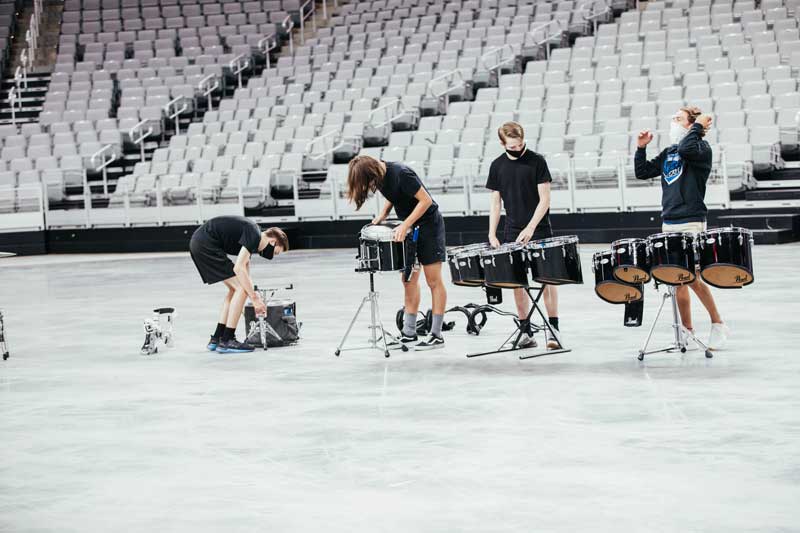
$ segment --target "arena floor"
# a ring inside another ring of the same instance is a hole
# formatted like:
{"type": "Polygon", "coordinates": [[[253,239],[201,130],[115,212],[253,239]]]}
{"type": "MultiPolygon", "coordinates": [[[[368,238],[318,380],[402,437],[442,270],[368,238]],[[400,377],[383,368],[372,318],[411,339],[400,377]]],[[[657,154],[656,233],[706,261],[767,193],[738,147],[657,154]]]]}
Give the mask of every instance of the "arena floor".
{"type": "MultiPolygon", "coordinates": [[[[4,311],[11,359],[0,363],[0,532],[114,532],[387,531],[396,532],[513,531],[800,531],[800,340],[798,290],[793,275],[800,245],[756,247],[756,283],[740,291],[715,291],[723,314],[733,331],[729,347],[708,361],[700,351],[635,359],[647,328],[623,328],[622,310],[595,297],[589,259],[598,246],[582,247],[586,285],[561,288],[561,329],[572,352],[522,361],[514,353],[467,359],[465,353],[497,347],[513,323],[493,314],[479,338],[465,334],[463,315],[447,315],[457,322],[444,350],[421,353],[346,352],[338,359],[332,352],[367,288],[367,276],[353,273],[353,250],[295,251],[270,262],[254,259],[254,280],[263,285],[293,282],[303,337],[299,346],[235,356],[204,352],[223,290],[203,286],[187,254],[0,258],[0,308],[4,311]],[[156,305],[177,307],[176,348],[151,357],[141,356],[142,322],[156,305]]],[[[390,325],[402,300],[395,274],[378,278],[384,317],[390,325]]],[[[447,273],[450,306],[481,300],[481,291],[452,287],[447,273]]],[[[658,300],[651,284],[646,295],[645,325],[653,319],[658,300]]],[[[696,302],[696,328],[706,337],[710,321],[696,302]]],[[[350,346],[361,345],[368,332],[362,320],[350,346]]],[[[667,343],[670,329],[663,320],[656,343],[667,343]]]]}

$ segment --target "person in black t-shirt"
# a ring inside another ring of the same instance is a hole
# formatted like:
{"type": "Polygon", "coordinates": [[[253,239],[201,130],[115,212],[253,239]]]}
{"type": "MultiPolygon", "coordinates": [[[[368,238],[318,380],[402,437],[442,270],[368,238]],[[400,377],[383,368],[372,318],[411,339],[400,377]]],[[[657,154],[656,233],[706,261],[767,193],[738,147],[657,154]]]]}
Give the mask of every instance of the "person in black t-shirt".
{"type": "Polygon", "coordinates": [[[415,350],[426,350],[444,347],[442,327],[447,295],[441,274],[442,264],[446,259],[444,220],[435,202],[416,173],[409,167],[400,163],[382,161],[369,156],[357,156],[349,163],[348,182],[348,196],[359,210],[371,194],[379,190],[386,200],[381,212],[371,223],[378,224],[385,220],[393,208],[402,222],[395,230],[394,237],[397,242],[404,241],[410,229],[419,228],[417,239],[417,258],[422,267],[432,298],[432,322],[431,335],[427,340],[418,342],[416,324],[420,301],[419,270],[415,271],[408,282],[405,281],[405,274],[401,277],[405,291],[404,314],[404,326],[399,341],[392,344],[392,348],[415,345],[415,350]]]}
{"type": "MultiPolygon", "coordinates": [[[[553,233],[549,218],[551,176],[545,158],[526,148],[522,126],[514,122],[507,122],[498,129],[498,135],[505,152],[492,162],[486,188],[492,191],[489,222],[489,243],[496,248],[502,244],[497,235],[502,206],[505,206],[506,214],[502,242],[526,242],[552,237],[553,233]]],[[[522,347],[536,346],[527,317],[529,310],[529,299],[524,289],[514,289],[514,296],[523,335],[520,341],[522,347]]],[[[559,329],[557,288],[549,284],[544,290],[544,300],[550,323],[555,330],[559,329]]],[[[547,347],[554,350],[560,346],[558,340],[547,330],[547,347]]]]}
{"type": "Polygon", "coordinates": [[[247,298],[251,300],[258,315],[266,314],[266,305],[254,288],[249,272],[251,254],[257,253],[267,260],[289,249],[287,236],[280,228],[272,227],[262,232],[256,223],[242,216],[220,216],[208,220],[195,231],[190,241],[190,251],[191,257],[203,281],[208,285],[222,281],[228,290],[223,303],[218,323],[207,346],[208,350],[223,353],[236,353],[251,352],[254,348],[250,345],[238,342],[235,337],[235,331],[247,298]],[[236,263],[229,260],[228,255],[236,256],[236,263]]]}

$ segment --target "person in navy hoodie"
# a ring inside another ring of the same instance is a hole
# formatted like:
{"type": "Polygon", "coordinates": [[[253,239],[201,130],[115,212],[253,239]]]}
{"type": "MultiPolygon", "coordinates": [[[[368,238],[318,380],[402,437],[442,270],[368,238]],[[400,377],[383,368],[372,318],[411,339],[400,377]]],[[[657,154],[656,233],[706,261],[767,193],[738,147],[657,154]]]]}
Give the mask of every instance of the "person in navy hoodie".
{"type": "MultiPolygon", "coordinates": [[[[706,229],[707,208],[704,202],[706,186],[712,167],[712,149],[704,137],[712,122],[712,118],[693,105],[679,108],[670,124],[670,145],[654,159],[647,161],[646,147],[653,140],[653,133],[648,130],[641,131],[637,137],[637,148],[634,162],[636,178],[643,180],[660,177],[662,189],[662,232],[686,232],[696,234],[706,229]]],[[[708,312],[712,323],[708,346],[712,349],[721,349],[729,336],[729,329],[722,319],[709,288],[698,275],[693,283],[676,288],[676,296],[683,326],[693,331],[689,286],[694,291],[708,312]]]]}

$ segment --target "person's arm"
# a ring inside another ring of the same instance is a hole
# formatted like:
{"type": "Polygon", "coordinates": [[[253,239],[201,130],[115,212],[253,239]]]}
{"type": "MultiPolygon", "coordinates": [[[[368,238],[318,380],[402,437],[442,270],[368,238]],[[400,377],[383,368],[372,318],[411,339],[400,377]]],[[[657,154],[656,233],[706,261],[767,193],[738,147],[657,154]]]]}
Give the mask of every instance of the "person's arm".
{"type": "Polygon", "coordinates": [[[550,208],[551,186],[550,182],[544,182],[537,185],[539,197],[539,201],[532,217],[527,225],[519,235],[516,241],[524,244],[530,241],[538,225],[547,213],[550,208]]]}
{"type": "Polygon", "coordinates": [[[384,206],[378,216],[372,220],[372,224],[379,224],[388,218],[392,208],[393,208],[393,204],[389,201],[385,200],[384,206]]]}
{"type": "Polygon", "coordinates": [[[254,289],[254,285],[250,276],[249,269],[251,254],[245,247],[242,247],[238,255],[233,268],[236,278],[247,294],[251,301],[255,304],[260,301],[260,297],[254,289]]]}
{"type": "Polygon", "coordinates": [[[500,243],[496,234],[500,219],[502,203],[502,198],[499,191],[493,191],[490,198],[489,230],[488,236],[491,246],[495,248],[499,247],[500,243]]]}
{"type": "Polygon", "coordinates": [[[433,203],[433,201],[431,197],[424,187],[420,187],[414,195],[418,202],[414,209],[404,221],[395,229],[394,240],[400,242],[404,240],[409,229],[416,223],[418,219],[422,217],[428,209],[433,203]]]}
{"type": "Polygon", "coordinates": [[[635,178],[642,180],[654,178],[660,176],[662,165],[661,154],[651,161],[647,161],[646,147],[653,140],[653,134],[648,130],[642,130],[637,137],[637,149],[635,153],[634,162],[635,178]]]}
{"type": "Polygon", "coordinates": [[[690,161],[702,160],[708,157],[701,136],[706,128],[706,122],[710,127],[711,119],[708,115],[701,115],[694,124],[693,123],[688,132],[678,145],[677,149],[680,156],[684,159],[690,161]],[[704,119],[702,123],[700,119],[704,119]]]}

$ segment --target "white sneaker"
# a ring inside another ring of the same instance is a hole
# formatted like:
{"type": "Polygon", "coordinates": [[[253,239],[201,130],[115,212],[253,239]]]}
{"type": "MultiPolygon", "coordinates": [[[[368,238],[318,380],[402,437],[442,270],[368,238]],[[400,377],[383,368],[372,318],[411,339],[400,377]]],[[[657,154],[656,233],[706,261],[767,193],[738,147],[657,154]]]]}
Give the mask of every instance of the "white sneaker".
{"type": "Polygon", "coordinates": [[[537,346],[537,342],[532,336],[527,333],[523,333],[520,338],[517,344],[517,348],[522,349],[528,348],[532,348],[537,346]]]}
{"type": "MultiPolygon", "coordinates": [[[[553,350],[556,349],[560,349],[561,345],[558,339],[551,332],[549,328],[546,331],[547,349],[553,350]]],[[[559,331],[558,335],[561,337],[561,333],[559,331]]]]}
{"type": "Polygon", "coordinates": [[[722,323],[712,323],[710,335],[709,334],[708,348],[712,350],[718,350],[724,347],[730,334],[730,330],[726,324],[722,323]]]}

